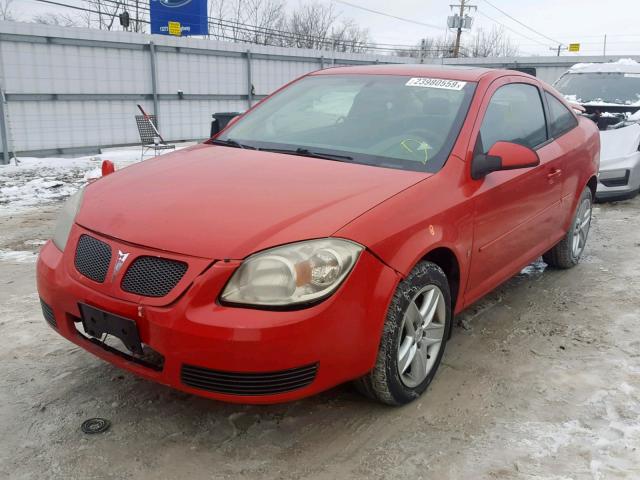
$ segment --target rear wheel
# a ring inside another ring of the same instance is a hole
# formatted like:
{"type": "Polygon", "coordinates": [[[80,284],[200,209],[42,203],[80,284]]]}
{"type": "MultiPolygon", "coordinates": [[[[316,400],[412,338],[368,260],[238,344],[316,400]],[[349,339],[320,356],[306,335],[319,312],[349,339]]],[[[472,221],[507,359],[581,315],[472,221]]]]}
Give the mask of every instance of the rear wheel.
{"type": "Polygon", "coordinates": [[[407,278],[400,283],[393,298],[387,314],[375,367],[371,372],[356,381],[356,385],[361,392],[370,398],[391,405],[399,405],[407,403],[420,396],[426,389],[434,377],[443,355],[451,324],[451,306],[449,286],[445,274],[436,264],[429,262],[420,262],[407,278]]]}
{"type": "Polygon", "coordinates": [[[544,261],[551,266],[556,268],[567,269],[576,265],[579,261],[585,247],[590,227],[592,210],[592,192],[588,187],[581,193],[571,227],[564,238],[550,250],[543,255],[544,261]]]}

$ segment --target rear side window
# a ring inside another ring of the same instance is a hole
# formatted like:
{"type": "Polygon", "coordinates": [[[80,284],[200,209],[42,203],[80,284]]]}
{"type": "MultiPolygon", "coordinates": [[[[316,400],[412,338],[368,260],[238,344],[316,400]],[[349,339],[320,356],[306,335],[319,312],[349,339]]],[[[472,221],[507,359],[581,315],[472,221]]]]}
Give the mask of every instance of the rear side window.
{"type": "Polygon", "coordinates": [[[484,117],[480,132],[480,149],[485,154],[497,141],[506,141],[516,143],[534,148],[543,143],[547,140],[545,117],[539,90],[534,86],[528,84],[521,83],[502,86],[494,93],[484,117]]]}
{"type": "Polygon", "coordinates": [[[566,108],[564,104],[551,94],[545,91],[545,93],[550,113],[550,133],[552,137],[558,137],[577,126],[577,121],[572,113],[566,108]]]}

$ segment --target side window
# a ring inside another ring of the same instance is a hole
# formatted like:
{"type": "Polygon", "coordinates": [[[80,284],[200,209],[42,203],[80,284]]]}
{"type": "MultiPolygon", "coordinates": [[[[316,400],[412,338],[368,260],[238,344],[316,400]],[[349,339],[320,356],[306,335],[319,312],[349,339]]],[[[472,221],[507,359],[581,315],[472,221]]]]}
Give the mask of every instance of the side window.
{"type": "Polygon", "coordinates": [[[543,143],[547,140],[545,117],[541,99],[538,89],[532,85],[521,83],[509,84],[499,88],[493,95],[482,122],[478,146],[484,154],[498,141],[508,141],[534,148],[543,143]]]}
{"type": "Polygon", "coordinates": [[[567,109],[563,103],[559,101],[556,97],[546,91],[545,93],[548,104],[550,113],[550,134],[554,137],[558,137],[575,127],[578,123],[573,114],[567,109]]]}

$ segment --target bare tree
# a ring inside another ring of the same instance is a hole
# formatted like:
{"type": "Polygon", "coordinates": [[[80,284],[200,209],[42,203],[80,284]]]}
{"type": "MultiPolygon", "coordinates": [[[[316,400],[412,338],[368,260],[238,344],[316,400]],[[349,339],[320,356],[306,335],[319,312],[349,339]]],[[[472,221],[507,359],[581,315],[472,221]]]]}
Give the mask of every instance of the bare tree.
{"type": "Polygon", "coordinates": [[[283,0],[246,0],[246,4],[245,19],[250,26],[249,31],[253,30],[253,33],[249,32],[248,37],[253,43],[267,45],[277,45],[281,43],[282,36],[281,33],[286,22],[285,11],[285,6],[283,0]]]}
{"type": "MultiPolygon", "coordinates": [[[[460,56],[469,57],[489,57],[514,56],[518,54],[518,48],[506,34],[503,28],[499,28],[493,27],[490,31],[486,31],[480,28],[460,47],[460,56]]],[[[414,47],[394,50],[396,55],[404,57],[412,57],[417,59],[451,57],[453,54],[453,43],[443,38],[426,38],[414,47]]]]}
{"type": "Polygon", "coordinates": [[[226,31],[226,29],[222,22],[223,17],[225,14],[225,7],[226,5],[225,0],[209,0],[208,5],[209,33],[209,37],[218,38],[224,38],[226,31]]]}
{"type": "Polygon", "coordinates": [[[351,20],[336,21],[338,17],[331,4],[311,3],[303,4],[288,16],[284,0],[209,0],[209,37],[267,45],[321,49],[329,49],[333,48],[337,51],[365,51],[369,39],[368,32],[351,20]]]}
{"type": "Polygon", "coordinates": [[[47,12],[49,13],[39,14],[33,17],[32,22],[47,25],[52,25],[68,27],[81,26],[83,25],[82,18],[68,14],[62,13],[57,13],[47,12]]]}
{"type": "Polygon", "coordinates": [[[412,57],[421,61],[427,58],[444,58],[452,56],[454,48],[453,42],[443,37],[439,38],[428,37],[424,39],[414,47],[411,48],[395,49],[395,55],[403,57],[412,57]]]}
{"type": "Polygon", "coordinates": [[[17,20],[12,10],[12,6],[13,0],[0,0],[0,20],[8,20],[6,21],[17,20]]]}
{"type": "Polygon", "coordinates": [[[123,1],[113,0],[83,0],[88,9],[92,10],[91,15],[91,24],[102,30],[111,30],[119,24],[116,19],[123,9],[124,3],[123,1]]]}
{"type": "Polygon", "coordinates": [[[241,27],[245,21],[247,0],[209,0],[209,36],[223,40],[242,41],[247,41],[247,31],[241,27]]]}
{"type": "Polygon", "coordinates": [[[331,45],[333,41],[329,38],[331,29],[337,17],[332,4],[309,3],[302,5],[291,14],[287,23],[287,30],[291,33],[293,38],[290,46],[302,48],[321,49],[331,45]]]}
{"type": "Polygon", "coordinates": [[[367,51],[370,41],[368,29],[360,28],[351,18],[343,21],[333,29],[330,38],[332,42],[332,46],[335,51],[346,52],[361,53],[367,51]]]}
{"type": "Polygon", "coordinates": [[[514,56],[518,54],[519,49],[506,34],[503,27],[497,28],[494,26],[490,31],[486,31],[480,28],[475,33],[469,42],[467,42],[466,49],[469,56],[476,57],[489,57],[514,56]]]}
{"type": "MultiPolygon", "coordinates": [[[[332,4],[326,4],[315,1],[301,4],[296,10],[288,14],[285,7],[285,0],[208,0],[209,38],[266,45],[332,50],[343,52],[363,52],[369,50],[370,40],[368,31],[349,19],[339,19],[332,4]]],[[[84,26],[106,30],[116,30],[120,28],[118,16],[126,10],[130,16],[130,30],[141,33],[146,30],[149,8],[142,0],[82,0],[87,10],[70,14],[38,14],[31,19],[36,23],[67,26],[84,26]]],[[[0,2],[11,2],[14,0],[0,0],[0,2]]]]}

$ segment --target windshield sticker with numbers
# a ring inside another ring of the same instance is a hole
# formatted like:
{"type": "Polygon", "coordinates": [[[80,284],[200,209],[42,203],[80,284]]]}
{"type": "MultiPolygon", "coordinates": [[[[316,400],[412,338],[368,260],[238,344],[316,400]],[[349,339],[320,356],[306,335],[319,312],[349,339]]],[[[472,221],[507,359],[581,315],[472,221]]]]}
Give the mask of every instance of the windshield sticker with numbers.
{"type": "Polygon", "coordinates": [[[409,79],[405,85],[407,86],[411,86],[427,88],[434,88],[452,90],[461,90],[465,86],[467,82],[461,81],[441,79],[433,78],[416,77],[409,79]]]}

